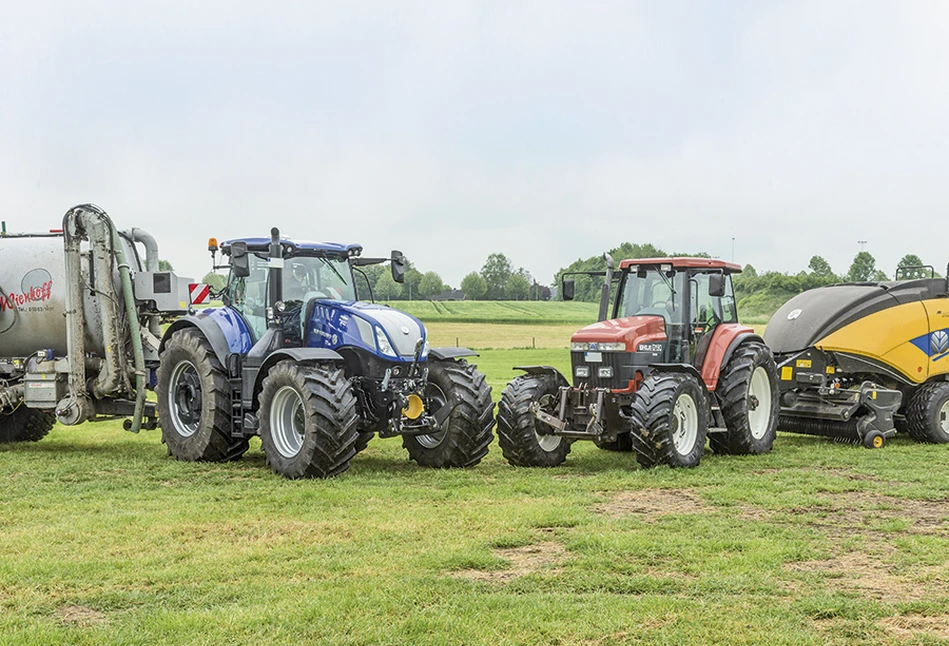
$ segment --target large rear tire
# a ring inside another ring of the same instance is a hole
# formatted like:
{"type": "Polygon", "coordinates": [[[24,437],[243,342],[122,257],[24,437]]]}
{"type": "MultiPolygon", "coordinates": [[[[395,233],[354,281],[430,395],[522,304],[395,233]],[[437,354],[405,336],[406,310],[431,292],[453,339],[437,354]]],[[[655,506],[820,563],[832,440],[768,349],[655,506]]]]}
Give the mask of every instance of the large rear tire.
{"type": "Polygon", "coordinates": [[[486,382],[484,375],[463,360],[457,361],[430,361],[428,383],[424,396],[429,414],[435,414],[444,406],[452,407],[442,429],[429,434],[403,436],[403,447],[409,452],[409,457],[420,465],[436,468],[450,468],[474,466],[483,459],[493,438],[492,428],[494,424],[491,388],[486,382]]]}
{"type": "Polygon", "coordinates": [[[157,402],[162,438],[170,455],[181,461],[228,461],[240,458],[248,448],[247,439],[231,437],[231,415],[230,386],[224,369],[204,336],[197,329],[186,329],[172,334],[161,354],[156,386],[157,402]]]}
{"type": "Polygon", "coordinates": [[[517,377],[504,388],[498,410],[498,441],[503,455],[511,465],[527,467],[553,467],[563,463],[571,449],[569,439],[544,432],[549,428],[529,411],[530,407],[534,402],[541,402],[542,407],[551,406],[556,400],[558,386],[553,376],[525,374],[517,377]]]}
{"type": "Polygon", "coordinates": [[[647,469],[661,461],[674,468],[691,468],[698,465],[704,452],[707,433],[708,409],[706,393],[693,377],[684,374],[653,372],[643,382],[632,405],[632,423],[631,436],[639,464],[647,469]]]}
{"type": "Polygon", "coordinates": [[[727,433],[713,433],[709,438],[709,444],[716,453],[745,454],[761,454],[770,451],[776,438],[777,420],[780,411],[777,369],[771,352],[763,343],[756,341],[746,341],[734,352],[722,372],[716,389],[727,429],[727,433]]]}
{"type": "Polygon", "coordinates": [[[55,422],[55,416],[53,412],[44,410],[32,409],[22,403],[10,412],[0,411],[0,443],[23,442],[35,442],[40,440],[48,434],[55,422]]]}
{"type": "Polygon", "coordinates": [[[263,382],[260,397],[260,437],[267,462],[275,472],[288,478],[329,478],[345,471],[356,452],[357,429],[356,399],[351,385],[341,369],[306,366],[290,361],[282,361],[272,368],[263,382]]]}
{"type": "Polygon", "coordinates": [[[930,443],[949,443],[949,382],[930,382],[919,387],[910,397],[909,403],[905,408],[905,421],[908,432],[916,441],[930,443]]]}

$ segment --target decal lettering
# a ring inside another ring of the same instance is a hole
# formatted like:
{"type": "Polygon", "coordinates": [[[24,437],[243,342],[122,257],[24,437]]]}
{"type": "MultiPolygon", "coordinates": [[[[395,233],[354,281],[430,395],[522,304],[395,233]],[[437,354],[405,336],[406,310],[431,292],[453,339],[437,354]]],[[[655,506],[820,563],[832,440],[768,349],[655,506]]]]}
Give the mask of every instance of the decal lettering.
{"type": "MultiPolygon", "coordinates": [[[[50,280],[37,287],[30,287],[27,291],[20,293],[13,293],[9,294],[5,297],[0,297],[0,312],[15,308],[20,308],[25,305],[32,303],[41,303],[51,299],[53,282],[54,281],[50,280]]],[[[29,308],[29,311],[42,311],[42,308],[29,308]]]]}

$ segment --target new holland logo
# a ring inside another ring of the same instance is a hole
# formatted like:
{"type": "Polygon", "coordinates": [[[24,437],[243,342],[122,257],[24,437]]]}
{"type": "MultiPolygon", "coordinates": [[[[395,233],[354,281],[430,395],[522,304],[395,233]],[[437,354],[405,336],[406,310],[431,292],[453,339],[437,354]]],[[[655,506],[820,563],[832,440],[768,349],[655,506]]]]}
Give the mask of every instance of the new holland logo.
{"type": "Polygon", "coordinates": [[[933,354],[939,354],[949,350],[949,334],[943,330],[935,331],[930,335],[930,339],[932,351],[933,354]]]}
{"type": "Polygon", "coordinates": [[[949,329],[943,329],[922,335],[911,340],[911,343],[932,359],[932,361],[937,361],[949,355],[949,329]]]}

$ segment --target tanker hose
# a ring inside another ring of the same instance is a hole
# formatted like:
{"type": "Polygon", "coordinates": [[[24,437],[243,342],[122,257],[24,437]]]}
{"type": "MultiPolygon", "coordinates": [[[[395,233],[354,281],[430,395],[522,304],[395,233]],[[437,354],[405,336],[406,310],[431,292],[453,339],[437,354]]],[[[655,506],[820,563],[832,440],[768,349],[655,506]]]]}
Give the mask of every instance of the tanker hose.
{"type": "Polygon", "coordinates": [[[117,231],[110,221],[109,222],[113,238],[114,253],[118,262],[124,300],[130,331],[130,335],[133,351],[136,381],[136,396],[133,417],[129,431],[137,433],[141,430],[144,406],[146,394],[145,387],[145,371],[144,356],[140,326],[129,269],[120,237],[117,231]]]}

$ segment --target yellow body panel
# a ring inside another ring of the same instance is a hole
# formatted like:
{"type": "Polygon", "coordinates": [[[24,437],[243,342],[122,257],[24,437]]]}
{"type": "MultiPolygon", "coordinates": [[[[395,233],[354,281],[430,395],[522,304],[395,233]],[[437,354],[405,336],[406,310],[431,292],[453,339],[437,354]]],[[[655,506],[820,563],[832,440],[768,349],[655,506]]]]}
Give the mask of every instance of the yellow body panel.
{"type": "Polygon", "coordinates": [[[818,349],[835,352],[844,352],[874,359],[890,365],[915,383],[922,383],[935,374],[949,373],[949,355],[932,357],[911,341],[936,330],[949,328],[949,299],[933,299],[903,304],[877,312],[856,321],[832,333],[815,344],[818,349]]]}

